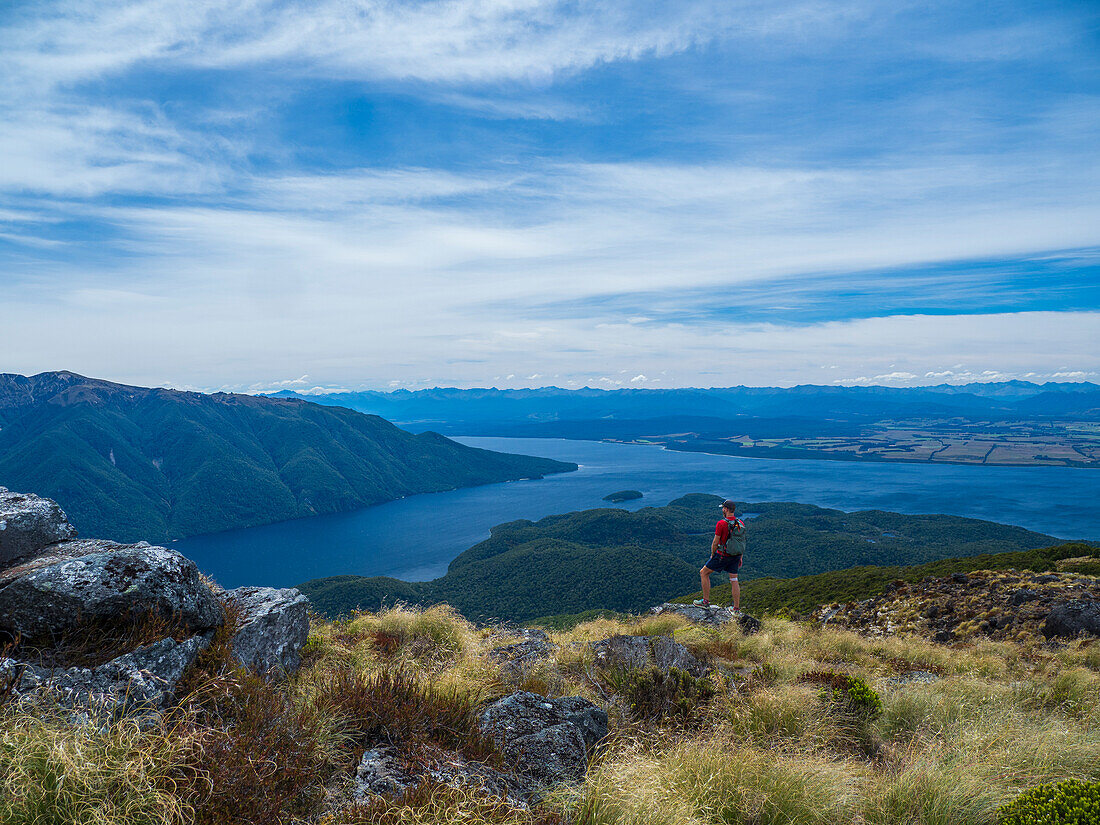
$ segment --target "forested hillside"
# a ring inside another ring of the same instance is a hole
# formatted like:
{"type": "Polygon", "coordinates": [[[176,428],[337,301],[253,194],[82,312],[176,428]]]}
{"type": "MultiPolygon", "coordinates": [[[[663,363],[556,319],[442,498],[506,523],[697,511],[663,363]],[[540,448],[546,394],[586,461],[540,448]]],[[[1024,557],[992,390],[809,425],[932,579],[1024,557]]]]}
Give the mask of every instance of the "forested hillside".
{"type": "Polygon", "coordinates": [[[220,393],[206,394],[125,386],[65,373],[44,373],[33,377],[0,374],[0,485],[36,493],[59,501],[81,533],[155,542],[197,534],[367,506],[410,495],[574,470],[574,464],[465,447],[433,432],[411,435],[379,417],[292,399],[274,399],[220,393]]]}
{"type": "MultiPolygon", "coordinates": [[[[447,602],[472,619],[502,618],[516,620],[595,609],[637,611],[698,588],[698,569],[706,561],[721,498],[693,493],[662,507],[633,511],[598,509],[548,517],[537,522],[522,520],[493,527],[491,537],[455,558],[445,576],[430,582],[412,583],[377,577],[340,576],[314,580],[301,585],[319,609],[333,615],[359,608],[374,609],[384,601],[447,602]]],[[[918,564],[946,558],[1038,548],[1058,543],[1053,537],[1002,524],[944,515],[908,515],[879,511],[847,512],[794,503],[754,503],[741,506],[750,531],[742,581],[768,576],[782,578],[866,565],[918,564]]]]}

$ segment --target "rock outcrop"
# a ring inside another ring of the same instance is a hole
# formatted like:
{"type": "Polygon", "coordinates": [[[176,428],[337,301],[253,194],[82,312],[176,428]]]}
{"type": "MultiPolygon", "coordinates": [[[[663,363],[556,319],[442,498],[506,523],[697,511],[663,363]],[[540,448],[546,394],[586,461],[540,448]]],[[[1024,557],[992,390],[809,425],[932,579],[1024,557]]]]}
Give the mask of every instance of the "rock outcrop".
{"type": "Polygon", "coordinates": [[[583,780],[591,752],[608,733],[608,714],[581,696],[552,699],[533,693],[520,691],[493,703],[481,715],[479,722],[482,731],[511,762],[516,772],[531,779],[540,787],[583,780]]]}
{"type": "Polygon", "coordinates": [[[732,621],[736,621],[744,634],[749,635],[758,631],[761,626],[760,620],[746,613],[735,614],[731,608],[725,607],[701,607],[687,604],[665,603],[651,608],[650,613],[656,615],[660,615],[673,613],[684,617],[692,623],[711,626],[720,626],[732,621]]]}
{"type": "Polygon", "coordinates": [[[59,635],[85,622],[136,619],[150,613],[175,622],[192,631],[201,632],[217,627],[223,622],[224,613],[209,587],[203,582],[194,563],[172,550],[143,543],[124,545],[105,540],[72,540],[50,546],[47,552],[0,572],[0,630],[32,639],[59,635]]]}
{"type": "Polygon", "coordinates": [[[76,531],[60,508],[54,501],[31,494],[14,493],[0,486],[0,570],[19,559],[31,558],[52,544],[74,538],[76,531]]]}
{"type": "Polygon", "coordinates": [[[1041,629],[1042,634],[1046,637],[1074,638],[1080,635],[1100,636],[1100,601],[1073,600],[1054,605],[1041,629]]]}
{"type": "Polygon", "coordinates": [[[710,671],[709,667],[699,660],[685,647],[668,636],[639,636],[617,635],[590,644],[596,665],[603,668],[647,669],[653,667],[667,674],[674,667],[696,677],[701,677],[710,671]]]}
{"type": "Polygon", "coordinates": [[[415,763],[403,758],[396,748],[381,746],[365,751],[357,767],[353,797],[356,802],[367,801],[371,795],[393,797],[424,781],[433,781],[456,787],[464,787],[480,797],[505,799],[516,808],[523,809],[539,795],[535,782],[519,776],[507,774],[482,763],[467,760],[459,754],[426,747],[418,754],[415,763]]]}
{"type": "Polygon", "coordinates": [[[129,715],[163,709],[173,699],[176,685],[201,651],[209,645],[209,637],[195,636],[180,642],[166,638],[93,668],[44,668],[0,657],[0,686],[8,686],[17,700],[33,702],[44,699],[56,701],[62,707],[106,712],[112,716],[129,715]]]}
{"type": "Polygon", "coordinates": [[[309,631],[309,601],[297,588],[279,589],[259,587],[243,587],[219,593],[219,598],[238,615],[238,628],[231,641],[233,655],[244,666],[263,674],[271,673],[288,674],[297,670],[301,662],[300,651],[306,642],[309,631]]]}
{"type": "Polygon", "coordinates": [[[523,638],[523,642],[497,647],[490,651],[490,658],[502,663],[502,670],[505,676],[511,679],[518,679],[539,661],[552,655],[559,647],[550,641],[549,635],[543,630],[532,628],[523,628],[515,633],[523,638]]]}
{"type": "MultiPolygon", "coordinates": [[[[18,642],[0,662],[0,700],[11,697],[21,702],[55,701],[65,708],[131,715],[164,709],[175,697],[176,685],[225,620],[226,610],[193,562],[173,550],[144,543],[124,544],[103,540],[74,538],[75,532],[57,503],[36,496],[15,494],[0,488],[0,636],[18,642]],[[164,638],[126,653],[99,653],[115,657],[91,667],[65,665],[86,663],[72,653],[88,647],[95,651],[103,633],[109,651],[114,630],[146,632],[159,627],[164,638]]],[[[239,625],[231,642],[234,655],[243,665],[262,673],[289,673],[296,669],[309,631],[308,600],[299,591],[264,588],[241,588],[219,594],[232,608],[239,625]]]]}
{"type": "Polygon", "coordinates": [[[902,632],[924,635],[940,643],[952,643],[979,637],[1006,640],[1069,638],[1082,633],[1100,636],[1100,578],[1065,572],[1039,574],[1028,571],[1005,570],[957,573],[941,578],[929,577],[918,583],[895,582],[881,595],[862,601],[824,606],[814,613],[814,619],[823,624],[855,630],[870,635],[890,635],[902,632]]]}

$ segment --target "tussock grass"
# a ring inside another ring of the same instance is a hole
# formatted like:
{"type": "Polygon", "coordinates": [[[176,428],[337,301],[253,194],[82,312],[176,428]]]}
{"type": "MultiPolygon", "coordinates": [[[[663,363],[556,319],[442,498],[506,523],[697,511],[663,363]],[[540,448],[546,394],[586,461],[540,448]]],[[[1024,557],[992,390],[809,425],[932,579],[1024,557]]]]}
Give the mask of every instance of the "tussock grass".
{"type": "Polygon", "coordinates": [[[757,635],[744,636],[738,627],[702,628],[674,616],[602,617],[551,632],[557,651],[521,668],[507,668],[488,654],[516,637],[472,625],[445,606],[421,610],[401,606],[336,622],[314,621],[301,672],[275,685],[239,670],[228,654],[228,625],[183,682],[181,708],[159,725],[74,724],[70,716],[14,705],[0,713],[0,822],[197,825],[231,823],[356,825],[363,823],[506,825],[692,825],[860,823],[867,825],[996,825],[998,808],[1043,782],[1100,780],[1100,644],[1079,640],[1055,650],[1038,643],[980,641],[948,648],[913,636],[873,638],[771,616],[757,635]],[[615,730],[581,785],[556,790],[534,811],[427,782],[396,800],[376,799],[338,814],[332,806],[350,782],[363,749],[389,743],[415,761],[417,749],[447,749],[506,768],[475,728],[482,704],[517,689],[586,697],[608,709],[615,730]],[[643,678],[616,679],[596,670],[588,643],[617,634],[670,635],[719,669],[703,686],[643,678]],[[829,685],[849,677],[862,680],[881,696],[881,715],[852,718],[830,700],[829,685]]]}
{"type": "Polygon", "coordinates": [[[133,721],[83,720],[56,709],[43,708],[32,710],[13,705],[0,714],[0,822],[42,825],[178,825],[192,821],[193,810],[176,782],[194,742],[185,732],[157,725],[144,727],[133,721]]]}
{"type": "Polygon", "coordinates": [[[384,743],[410,748],[430,744],[459,751],[472,760],[493,761],[498,757],[495,748],[479,734],[477,726],[478,704],[468,695],[435,688],[432,684],[419,681],[411,671],[399,669],[378,671],[369,675],[349,668],[320,674],[303,696],[306,707],[327,720],[340,732],[343,749],[354,757],[373,744],[384,743]]]}
{"type": "Polygon", "coordinates": [[[729,739],[713,736],[685,741],[660,751],[633,742],[606,757],[581,788],[562,793],[561,804],[585,825],[703,825],[707,823],[755,823],[765,825],[823,825],[852,820],[851,778],[842,764],[812,756],[781,756],[729,739]]]}
{"type": "Polygon", "coordinates": [[[352,807],[324,821],[323,825],[434,825],[438,823],[469,823],[473,825],[562,825],[563,820],[553,812],[519,809],[504,801],[480,798],[465,789],[452,787],[445,784],[426,782],[411,789],[396,800],[373,799],[366,804],[352,807]]]}

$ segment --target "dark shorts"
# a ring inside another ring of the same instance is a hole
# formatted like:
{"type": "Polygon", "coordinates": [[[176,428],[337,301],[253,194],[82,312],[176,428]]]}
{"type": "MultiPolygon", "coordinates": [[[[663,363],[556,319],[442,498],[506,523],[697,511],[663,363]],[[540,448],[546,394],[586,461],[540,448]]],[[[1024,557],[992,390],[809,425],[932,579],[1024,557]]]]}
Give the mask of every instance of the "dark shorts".
{"type": "Polygon", "coordinates": [[[740,554],[731,556],[714,554],[706,564],[706,567],[715,572],[727,572],[731,574],[735,574],[739,571],[742,561],[742,557],[740,554]]]}

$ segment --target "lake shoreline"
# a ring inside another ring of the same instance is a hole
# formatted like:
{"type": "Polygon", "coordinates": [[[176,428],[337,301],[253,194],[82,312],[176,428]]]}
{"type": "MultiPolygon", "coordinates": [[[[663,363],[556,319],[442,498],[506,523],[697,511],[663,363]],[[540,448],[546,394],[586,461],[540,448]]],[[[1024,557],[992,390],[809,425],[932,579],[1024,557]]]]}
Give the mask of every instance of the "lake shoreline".
{"type": "Polygon", "coordinates": [[[746,502],[793,501],[849,512],[878,509],[908,514],[957,515],[1019,526],[1068,540],[1100,539],[1100,516],[1092,505],[1100,494],[1100,475],[1066,467],[1004,467],[769,459],[651,448],[657,446],[560,439],[515,439],[456,437],[467,445],[568,460],[580,466],[576,471],[543,477],[412,496],[363,509],[181,539],[171,546],[195,560],[201,569],[227,588],[242,583],[282,587],[334,575],[389,576],[407,581],[425,581],[441,577],[454,557],[488,537],[492,527],[506,522],[604,507],[634,510],[649,506],[661,506],[689,492],[716,494],[746,502]],[[614,505],[602,500],[611,490],[640,490],[643,498],[614,505]]]}

